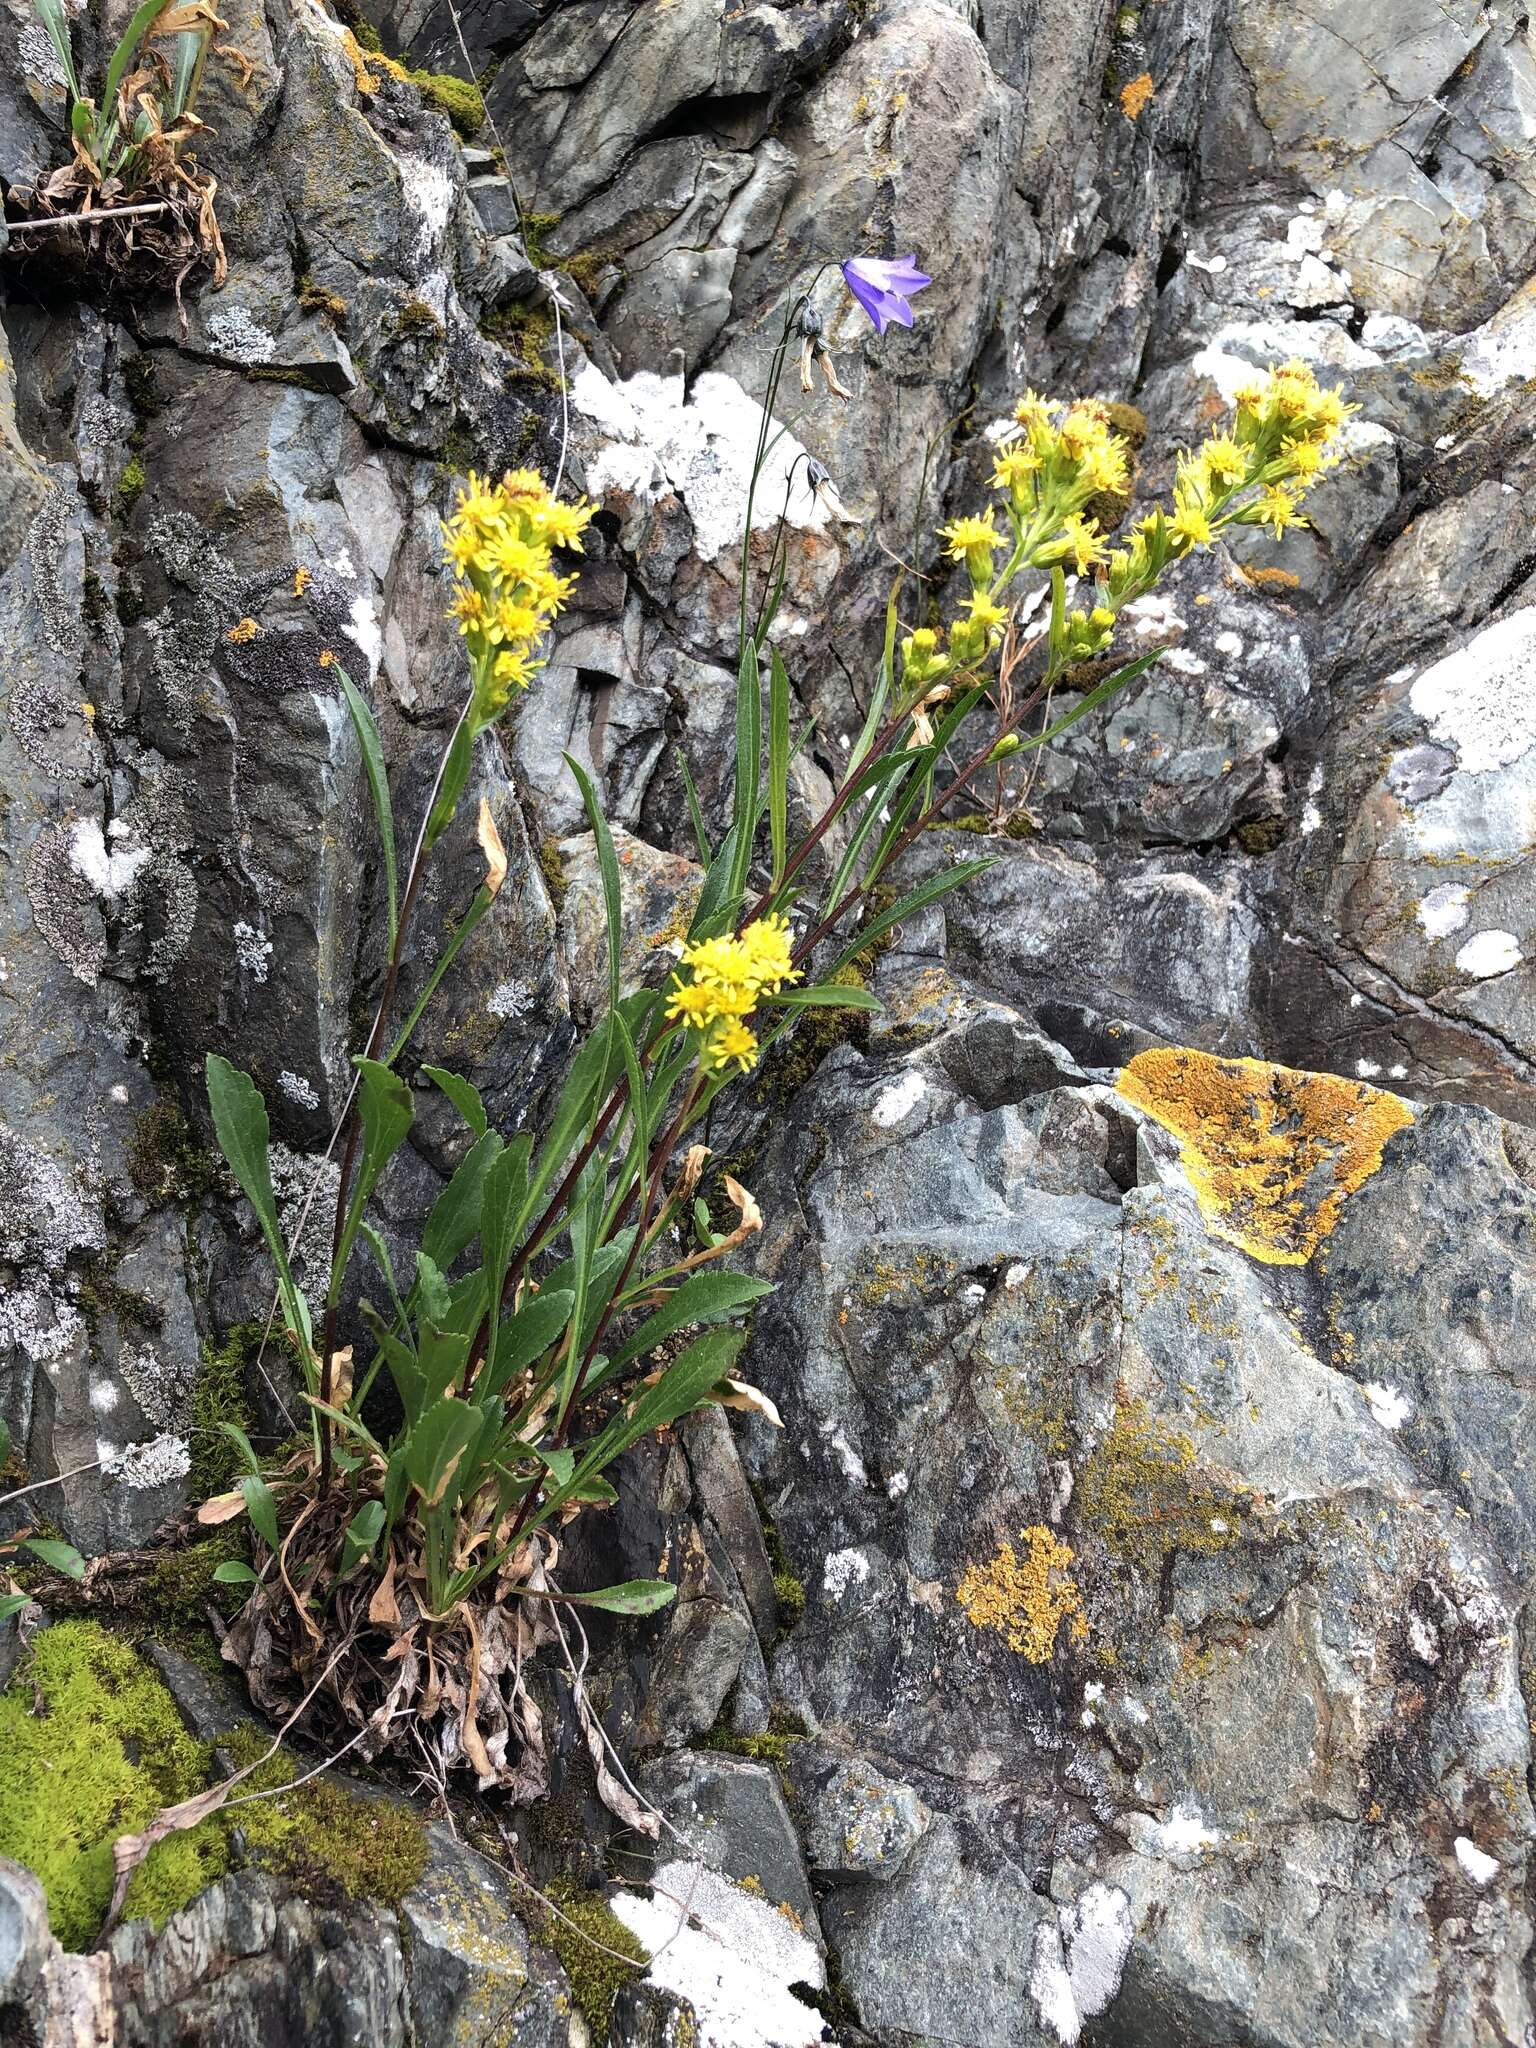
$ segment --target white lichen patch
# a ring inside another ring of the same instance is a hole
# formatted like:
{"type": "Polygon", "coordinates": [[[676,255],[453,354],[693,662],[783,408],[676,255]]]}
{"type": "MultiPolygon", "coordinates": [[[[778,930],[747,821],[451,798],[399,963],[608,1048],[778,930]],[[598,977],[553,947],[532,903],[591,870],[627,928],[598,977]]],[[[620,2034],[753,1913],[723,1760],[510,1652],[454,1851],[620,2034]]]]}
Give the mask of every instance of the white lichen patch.
{"type": "Polygon", "coordinates": [[[1454,958],[1457,971],[1470,978],[1480,980],[1504,974],[1521,964],[1524,956],[1517,937],[1506,931],[1494,929],[1476,934],[1461,947],[1454,958]]]}
{"type": "Polygon", "coordinates": [[[300,1108],[314,1109],[319,1106],[319,1097],[309,1080],[289,1070],[285,1069],[278,1074],[278,1087],[287,1099],[300,1108]]]}
{"type": "Polygon", "coordinates": [[[106,1476],[136,1490],[143,1490],[168,1484],[185,1476],[190,1468],[190,1448],[184,1439],[171,1433],[163,1433],[148,1441],[103,1450],[101,1456],[102,1471],[106,1476]]]}
{"type": "Polygon", "coordinates": [[[486,1001],[487,1014],[505,1021],[519,1021],[531,1014],[535,1001],[535,991],[527,981],[512,976],[497,984],[486,1001]]]}
{"type": "Polygon", "coordinates": [[[1474,1884],[1484,1888],[1498,1874],[1501,1867],[1498,1860],[1478,1848],[1469,1837],[1459,1836],[1455,1839],[1454,1848],[1458,1864],[1474,1884]]]}
{"type": "Polygon", "coordinates": [[[830,1554],[825,1561],[823,1569],[823,1588],[832,1599],[839,1600],[851,1589],[865,1583],[870,1575],[870,1565],[864,1553],[854,1547],[830,1554]]]}
{"type": "Polygon", "coordinates": [[[892,1128],[901,1123],[909,1116],[926,1094],[926,1083],[921,1073],[913,1069],[885,1088],[877,1099],[871,1113],[874,1122],[883,1128],[892,1128]]]}
{"type": "Polygon", "coordinates": [[[1222,1840],[1220,1832],[1207,1827],[1197,1807],[1180,1803],[1173,1806],[1166,1821],[1142,1826],[1138,1846],[1153,1854],[1170,1857],[1199,1855],[1219,1847],[1222,1840]]]}
{"type": "Polygon", "coordinates": [[[241,972],[249,975],[258,985],[267,982],[273,941],[244,920],[236,921],[233,927],[233,934],[236,963],[241,972]]]}
{"type": "Polygon", "coordinates": [[[1426,668],[1412,685],[1410,700],[1413,710],[1429,723],[1435,736],[1454,749],[1463,772],[1485,773],[1514,764],[1536,747],[1536,606],[1526,606],[1479,632],[1465,647],[1426,668]]]}
{"type": "Polygon", "coordinates": [[[649,1898],[622,1891],[611,1900],[612,1910],[652,1954],[647,1980],[689,2001],[697,2021],[699,2048],[814,2048],[825,2039],[821,2016],[789,1987],[801,1984],[816,1992],[825,1987],[824,1965],[814,1942],[774,1906],[699,1863],[676,1859],[653,1872],[649,1898]]]}
{"type": "MultiPolygon", "coordinates": [[[[654,500],[674,491],[684,503],[694,528],[694,554],[707,563],[739,548],[759,427],[760,406],[731,376],[706,371],[686,391],[681,380],[643,371],[617,385],[586,363],[572,381],[572,409],[595,429],[598,447],[587,463],[587,490],[595,500],[614,490],[654,500]]],[[[796,438],[773,423],[776,435],[753,501],[753,528],[773,526],[782,511],[789,525],[806,532],[826,533],[831,514],[807,481],[807,452],[796,438]]]]}
{"type": "Polygon", "coordinates": [[[235,305],[222,307],[208,315],[204,322],[204,332],[211,347],[220,355],[242,366],[253,366],[270,362],[277,351],[276,338],[270,331],[256,322],[245,308],[235,305]]]}
{"type": "Polygon", "coordinates": [[[1041,2025],[1049,2027],[1067,2048],[1078,2041],[1085,2022],[1106,2010],[1117,1994],[1133,1934],[1129,1898],[1121,1888],[1101,1883],[1093,1883],[1072,1906],[1058,1906],[1058,1925],[1042,1922],[1034,1932],[1029,1989],[1041,2025]]]}
{"type": "MultiPolygon", "coordinates": [[[[137,876],[151,857],[151,849],[123,847],[116,843],[109,849],[101,822],[97,819],[83,819],[76,822],[70,834],[69,864],[98,896],[109,901],[118,901],[130,891],[137,876]]],[[[111,836],[118,843],[124,835],[114,830],[111,836]]]]}
{"type": "Polygon", "coordinates": [[[347,622],[340,629],[358,648],[366,661],[369,680],[376,678],[383,656],[383,638],[377,609],[370,595],[361,594],[352,601],[347,622]]]}
{"type": "Polygon", "coordinates": [[[1361,1388],[1373,1417],[1382,1428],[1393,1431],[1399,1429],[1412,1415],[1412,1405],[1400,1391],[1378,1382],[1368,1382],[1361,1388]]]}
{"type": "Polygon", "coordinates": [[[1416,904],[1415,911],[1420,926],[1433,941],[1447,937],[1466,926],[1469,916],[1470,888],[1461,885],[1443,884],[1431,890],[1416,904]]]}

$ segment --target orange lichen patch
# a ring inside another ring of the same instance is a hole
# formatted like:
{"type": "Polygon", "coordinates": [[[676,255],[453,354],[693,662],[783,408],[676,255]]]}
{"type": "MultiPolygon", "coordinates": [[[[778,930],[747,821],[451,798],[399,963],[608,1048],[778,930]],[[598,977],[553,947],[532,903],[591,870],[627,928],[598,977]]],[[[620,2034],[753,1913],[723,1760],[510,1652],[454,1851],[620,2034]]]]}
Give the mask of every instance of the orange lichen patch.
{"type": "Polygon", "coordinates": [[[381,81],[378,74],[382,73],[401,81],[409,76],[404,66],[379,52],[365,52],[350,29],[343,29],[341,33],[342,45],[353,68],[356,88],[360,94],[369,95],[377,92],[381,81]]]}
{"type": "Polygon", "coordinates": [[[1121,88],[1118,99],[1126,120],[1134,122],[1153,97],[1154,86],[1150,73],[1145,72],[1121,88]]]}
{"type": "Polygon", "coordinates": [[[1393,1133],[1414,1121],[1407,1105],[1393,1094],[1331,1074],[1302,1072],[1254,1059],[1223,1059],[1191,1048],[1167,1048],[1140,1053],[1120,1072],[1118,1091],[1175,1134],[1208,1230],[1268,1264],[1303,1265],[1336,1226],[1344,1200],[1380,1168],[1384,1145],[1393,1133]]]}
{"type": "Polygon", "coordinates": [[[1240,564],[1238,573],[1252,586],[1259,589],[1294,589],[1299,587],[1299,577],[1292,572],[1274,566],[1240,564]]]}
{"type": "Polygon", "coordinates": [[[1002,1633],[1011,1648],[1033,1663],[1045,1663],[1051,1655],[1063,1622],[1074,1638],[1082,1638],[1087,1632],[1079,1589],[1068,1571],[1075,1553],[1042,1525],[1038,1524],[1021,1531],[1022,1559],[1006,1540],[987,1564],[969,1566],[962,1576],[955,1596],[973,1627],[1002,1633]]]}
{"type": "Polygon", "coordinates": [[[229,631],[226,637],[233,644],[245,644],[251,642],[260,634],[261,628],[253,618],[244,615],[229,631]]]}

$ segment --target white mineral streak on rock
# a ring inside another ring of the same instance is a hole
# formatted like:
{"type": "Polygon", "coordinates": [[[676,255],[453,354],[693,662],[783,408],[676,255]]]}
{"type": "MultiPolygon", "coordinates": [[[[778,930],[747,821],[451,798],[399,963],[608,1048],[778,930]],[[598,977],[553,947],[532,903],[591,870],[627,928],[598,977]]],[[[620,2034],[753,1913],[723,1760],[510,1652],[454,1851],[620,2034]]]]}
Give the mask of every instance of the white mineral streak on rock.
{"type": "Polygon", "coordinates": [[[1412,1416],[1412,1405],[1400,1391],[1377,1382],[1370,1382],[1361,1387],[1374,1419],[1384,1428],[1395,1432],[1412,1416]]]}
{"type": "Polygon", "coordinates": [[[892,1128],[904,1121],[926,1094],[926,1084],[920,1072],[910,1071],[882,1091],[871,1112],[874,1122],[883,1128],[892,1128]]]}
{"type": "Polygon", "coordinates": [[[1078,2041],[1084,2023],[1107,2009],[1118,1992],[1133,1933],[1128,1895],[1117,1887],[1095,1882],[1089,1886],[1074,1905],[1058,1907],[1058,1926],[1042,1923],[1035,1932],[1029,1989],[1041,2024],[1050,2027],[1067,2048],[1078,2041]]]}

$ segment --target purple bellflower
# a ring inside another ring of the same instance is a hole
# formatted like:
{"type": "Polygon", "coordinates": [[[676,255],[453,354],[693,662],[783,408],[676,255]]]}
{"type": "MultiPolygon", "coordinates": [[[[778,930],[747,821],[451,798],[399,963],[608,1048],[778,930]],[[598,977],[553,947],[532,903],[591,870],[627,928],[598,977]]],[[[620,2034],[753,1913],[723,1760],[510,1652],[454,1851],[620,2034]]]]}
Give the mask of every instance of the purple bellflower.
{"type": "Polygon", "coordinates": [[[843,261],[840,267],[850,292],[870,317],[879,333],[883,333],[887,321],[891,320],[910,328],[912,324],[911,296],[931,283],[931,278],[917,269],[912,256],[890,260],[859,257],[843,261]]]}

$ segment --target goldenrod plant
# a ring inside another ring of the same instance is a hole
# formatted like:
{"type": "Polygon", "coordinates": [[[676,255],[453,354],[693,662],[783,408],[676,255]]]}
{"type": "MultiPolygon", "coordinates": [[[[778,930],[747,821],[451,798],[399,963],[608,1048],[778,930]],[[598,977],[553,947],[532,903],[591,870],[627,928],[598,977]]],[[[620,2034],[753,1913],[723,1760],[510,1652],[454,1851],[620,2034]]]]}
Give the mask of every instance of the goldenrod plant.
{"type": "MultiPolygon", "coordinates": [[[[661,987],[625,988],[620,961],[620,867],[590,779],[570,760],[593,833],[607,925],[607,1000],[541,1129],[497,1131],[470,1081],[432,1063],[420,1067],[465,1122],[467,1148],[402,1272],[368,1214],[382,1175],[413,1124],[413,1095],[398,1069],[434,991],[500,886],[506,862],[487,808],[479,821],[487,874],[410,1001],[399,988],[404,939],[424,868],[463,797],[474,743],[538,677],[545,632],[570,593],[591,507],[560,501],[531,470],[465,484],[443,529],[469,686],[427,803],[401,890],[383,749],[365,698],[333,659],[362,753],[382,836],[388,955],[383,991],[344,1128],[323,1324],[317,1332],[288,1262],[269,1175],[267,1111],[251,1079],[214,1054],[206,1067],[217,1140],[258,1218],[277,1269],[282,1317],[309,1409],[305,1439],[274,1464],[230,1428],[249,1469],[236,1492],[203,1508],[210,1521],[248,1513],[256,1562],[219,1568],[249,1596],[225,1643],[265,1706],[284,1709],[310,1688],[375,1751],[415,1733],[437,1761],[530,1795],[543,1784],[537,1716],[523,1691],[523,1666],[561,1602],[648,1614],[674,1596],[663,1577],[581,1592],[560,1585],[564,1528],[612,1504],[614,1462],[632,1445],[710,1402],[757,1400],[734,1376],[747,1313],[768,1286],[727,1263],[762,1220],[750,1190],[725,1180],[736,1226],[720,1232],[698,1193],[708,1154],[695,1135],[720,1093],[736,1084],[807,1007],[879,1007],[846,967],[902,921],[980,873],[986,859],[959,859],[904,893],[887,882],[919,835],[1000,755],[1041,747],[1147,670],[1156,652],[1114,665],[1050,725],[1031,718],[1076,663],[1109,650],[1123,606],[1234,523],[1291,524],[1343,418],[1343,403],[1293,364],[1242,393],[1232,429],[1181,460],[1171,506],[1150,510],[1112,551],[1085,508],[1129,481],[1128,452],[1093,399],[1062,407],[1028,394],[995,457],[994,502],[939,535],[968,586],[946,625],[904,629],[893,591],[868,713],[824,813],[794,842],[788,830],[793,687],[772,637],[788,538],[779,522],[758,604],[744,539],[730,825],[713,845],[682,764],[703,882],[676,968],[661,987]],[[1015,604],[1043,575],[1052,591],[1047,622],[1032,635],[1017,624],[1015,604]],[[366,1267],[357,1329],[340,1330],[342,1289],[356,1259],[366,1267]],[[991,707],[982,742],[957,769],[947,756],[966,722],[991,707]],[[831,877],[813,889],[811,852],[841,826],[831,877]],[[394,1403],[369,1401],[382,1377],[394,1403]]],[[[771,413],[788,349],[804,336],[804,299],[791,308],[772,361],[752,490],[771,446],[771,413]]],[[[921,278],[909,262],[880,286],[884,314],[898,319],[921,278]]]]}

